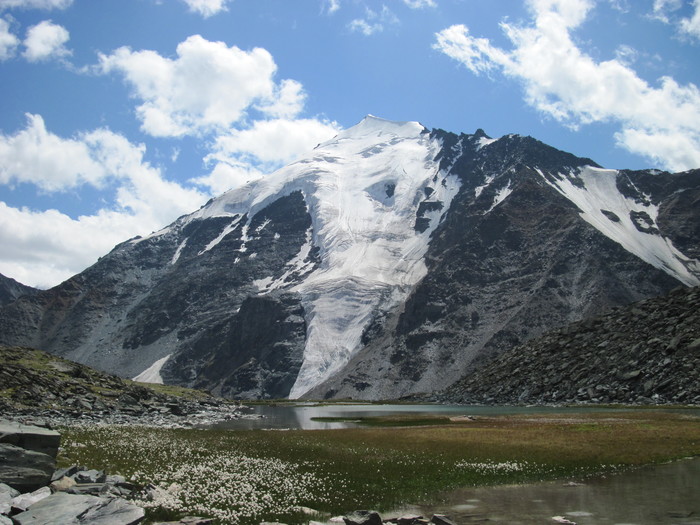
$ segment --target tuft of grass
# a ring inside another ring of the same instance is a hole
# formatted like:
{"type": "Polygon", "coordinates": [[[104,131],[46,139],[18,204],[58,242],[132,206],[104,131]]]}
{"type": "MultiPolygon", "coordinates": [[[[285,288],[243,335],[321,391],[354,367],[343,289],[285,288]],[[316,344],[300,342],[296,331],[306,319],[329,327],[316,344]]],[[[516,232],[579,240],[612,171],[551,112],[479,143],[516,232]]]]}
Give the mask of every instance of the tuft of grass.
{"type": "Polygon", "coordinates": [[[340,423],[344,422],[353,423],[368,427],[412,427],[442,425],[450,425],[456,423],[446,416],[430,416],[391,415],[387,416],[351,417],[312,417],[311,420],[315,421],[333,423],[340,423]]]}
{"type": "Polygon", "coordinates": [[[220,523],[255,524],[265,520],[295,524],[309,521],[298,509],[301,505],[334,515],[358,508],[373,508],[383,512],[407,504],[435,502],[441,492],[457,487],[583,477],[683,457],[700,455],[700,419],[691,416],[648,411],[607,414],[486,417],[440,425],[440,419],[429,419],[432,425],[407,427],[410,417],[394,418],[404,428],[380,426],[339,430],[281,431],[170,430],[144,427],[88,427],[63,429],[64,441],[58,464],[83,464],[124,475],[139,483],[155,482],[160,491],[155,501],[143,503],[153,511],[186,514],[199,514],[217,518],[220,523]]]}

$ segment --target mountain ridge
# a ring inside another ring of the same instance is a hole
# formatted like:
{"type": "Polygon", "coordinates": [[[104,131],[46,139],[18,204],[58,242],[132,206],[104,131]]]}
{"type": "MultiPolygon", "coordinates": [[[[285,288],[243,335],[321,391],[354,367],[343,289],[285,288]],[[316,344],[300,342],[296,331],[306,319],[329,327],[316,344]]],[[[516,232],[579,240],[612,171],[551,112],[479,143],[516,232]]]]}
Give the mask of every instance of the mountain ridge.
{"type": "Polygon", "coordinates": [[[154,380],[206,389],[227,397],[351,397],[375,399],[434,391],[456,381],[482,361],[540,333],[610,307],[665,293],[680,284],[700,283],[700,264],[695,256],[700,234],[697,227],[700,169],[677,175],[603,169],[591,160],[560,151],[530,137],[508,135],[494,140],[479,129],[473,136],[428,129],[416,122],[395,123],[369,116],[299,160],[259,181],[226,193],[156,233],[121,243],[92,267],[55,288],[0,309],[0,341],[37,347],[129,377],[145,374],[154,380]]]}

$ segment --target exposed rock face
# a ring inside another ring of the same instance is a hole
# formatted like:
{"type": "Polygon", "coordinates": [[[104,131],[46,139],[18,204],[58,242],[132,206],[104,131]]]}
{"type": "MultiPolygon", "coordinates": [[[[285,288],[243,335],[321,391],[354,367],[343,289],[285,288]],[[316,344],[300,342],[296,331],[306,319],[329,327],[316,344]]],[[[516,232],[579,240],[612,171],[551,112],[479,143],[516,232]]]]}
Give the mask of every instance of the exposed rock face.
{"type": "Polygon", "coordinates": [[[74,495],[58,492],[32,505],[27,511],[13,516],[14,520],[21,525],[53,525],[58,523],[67,524],[76,524],[134,525],[141,522],[145,516],[144,509],[131,504],[120,498],[109,499],[88,495],[74,495]]]}
{"type": "Polygon", "coordinates": [[[27,492],[35,490],[49,483],[55,469],[55,461],[60,441],[60,435],[54,431],[38,427],[18,424],[10,421],[0,420],[0,483],[4,483],[21,492],[27,492]]]}
{"type": "Polygon", "coordinates": [[[700,286],[690,289],[677,289],[667,296],[639,302],[629,307],[613,309],[606,314],[575,323],[513,348],[451,387],[439,399],[452,402],[481,403],[568,403],[572,402],[623,403],[700,403],[700,286]]]}
{"type": "MultiPolygon", "coordinates": [[[[507,142],[498,141],[490,146],[504,151],[482,153],[467,162],[462,156],[452,168],[463,178],[463,185],[443,223],[435,233],[426,258],[428,273],[405,303],[388,312],[381,312],[365,332],[364,346],[341,374],[311,392],[310,397],[368,398],[394,397],[444,389],[483,361],[549,329],[596,314],[607,307],[622,305],[666,292],[680,283],[677,279],[645,262],[581,218],[581,210],[540,175],[543,171],[574,173],[593,162],[555,150],[530,138],[515,137],[507,142]],[[507,197],[491,209],[505,187],[510,189],[507,197]],[[488,187],[478,190],[489,177],[495,177],[488,187]]],[[[700,170],[691,175],[696,193],[700,181],[700,170]]],[[[629,174],[621,172],[616,179],[625,181],[629,174]]],[[[674,203],[667,203],[665,209],[675,209],[674,203]]],[[[642,196],[639,190],[632,199],[642,196]]]]}
{"type": "Polygon", "coordinates": [[[208,329],[196,342],[190,350],[186,350],[173,359],[167,370],[167,378],[175,382],[186,383],[224,397],[251,398],[282,398],[288,395],[293,385],[302,362],[306,326],[298,295],[294,294],[252,296],[244,300],[237,315],[231,319],[208,329]]]}
{"type": "Polygon", "coordinates": [[[39,292],[39,290],[25,285],[15,280],[0,274],[0,306],[8,304],[14,301],[18,298],[24,295],[33,295],[39,292]]]}
{"type": "MultiPolygon", "coordinates": [[[[236,404],[204,392],[170,389],[168,393],[161,392],[50,354],[33,349],[0,345],[0,412],[6,417],[12,416],[23,421],[40,420],[60,425],[77,418],[84,422],[96,421],[114,424],[142,423],[146,421],[150,424],[160,426],[175,426],[203,424],[240,417],[240,407],[236,404]]],[[[51,432],[40,429],[36,430],[37,438],[31,433],[23,433],[22,442],[18,441],[17,435],[5,430],[0,424],[0,441],[55,455],[58,444],[57,433],[51,450],[44,450],[32,442],[39,439],[47,441],[44,435],[51,432]]]]}
{"type": "Polygon", "coordinates": [[[369,117],[305,157],[254,184],[227,193],[161,231],[123,243],[89,269],[53,289],[20,298],[0,310],[0,342],[34,346],[119,375],[200,387],[234,398],[317,397],[390,398],[444,389],[485,360],[546,331],[617,306],[665,293],[679,285],[693,286],[700,283],[698,198],[700,194],[700,170],[677,174],[608,170],[532,139],[513,135],[490,140],[481,129],[471,136],[427,130],[417,123],[397,123],[369,117]]]}

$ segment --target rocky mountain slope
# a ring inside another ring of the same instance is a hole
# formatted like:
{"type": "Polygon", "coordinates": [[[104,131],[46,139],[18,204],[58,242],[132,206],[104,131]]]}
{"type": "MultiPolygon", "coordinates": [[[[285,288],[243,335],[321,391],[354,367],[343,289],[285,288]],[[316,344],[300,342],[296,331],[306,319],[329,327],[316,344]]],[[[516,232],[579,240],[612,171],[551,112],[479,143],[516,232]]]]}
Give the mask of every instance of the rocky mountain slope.
{"type": "Polygon", "coordinates": [[[451,387],[439,398],[444,401],[467,403],[557,403],[588,402],[687,403],[700,404],[700,286],[689,289],[677,288],[668,295],[613,309],[605,314],[572,324],[513,348],[451,387]]]}
{"type": "Polygon", "coordinates": [[[226,193],[160,231],[122,243],[93,266],[57,287],[0,308],[0,342],[37,347],[125,377],[203,388],[228,397],[320,397],[389,398],[444,389],[487,358],[553,328],[587,317],[604,309],[659,295],[679,286],[700,284],[699,233],[700,170],[678,174],[605,170],[590,160],[559,151],[529,137],[510,135],[492,140],[481,129],[471,136],[426,129],[419,124],[368,117],[294,163],[254,183],[226,193]]]}
{"type": "Polygon", "coordinates": [[[3,306],[12,302],[24,295],[33,295],[39,292],[39,290],[25,285],[13,279],[0,274],[0,306],[3,306]]]}
{"type": "Polygon", "coordinates": [[[153,388],[122,379],[35,349],[0,345],[0,413],[6,418],[11,417],[20,421],[33,421],[37,419],[56,423],[82,421],[98,421],[102,423],[147,423],[153,425],[188,425],[240,417],[240,409],[237,405],[204,392],[157,385],[153,388]]]}

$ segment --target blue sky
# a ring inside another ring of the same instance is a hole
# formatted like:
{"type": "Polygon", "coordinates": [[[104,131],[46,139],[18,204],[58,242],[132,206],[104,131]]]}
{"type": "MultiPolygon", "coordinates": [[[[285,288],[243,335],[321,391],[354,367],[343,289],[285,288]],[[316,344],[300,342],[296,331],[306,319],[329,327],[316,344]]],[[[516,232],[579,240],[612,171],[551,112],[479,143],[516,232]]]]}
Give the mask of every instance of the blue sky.
{"type": "Polygon", "coordinates": [[[95,262],[120,241],[157,230],[220,193],[271,172],[370,114],[393,120],[416,120],[428,127],[471,133],[482,127],[492,138],[511,133],[528,135],[611,168],[659,168],[676,171],[700,167],[700,0],[218,0],[0,0],[0,273],[41,288],[55,285],[95,262]]]}

